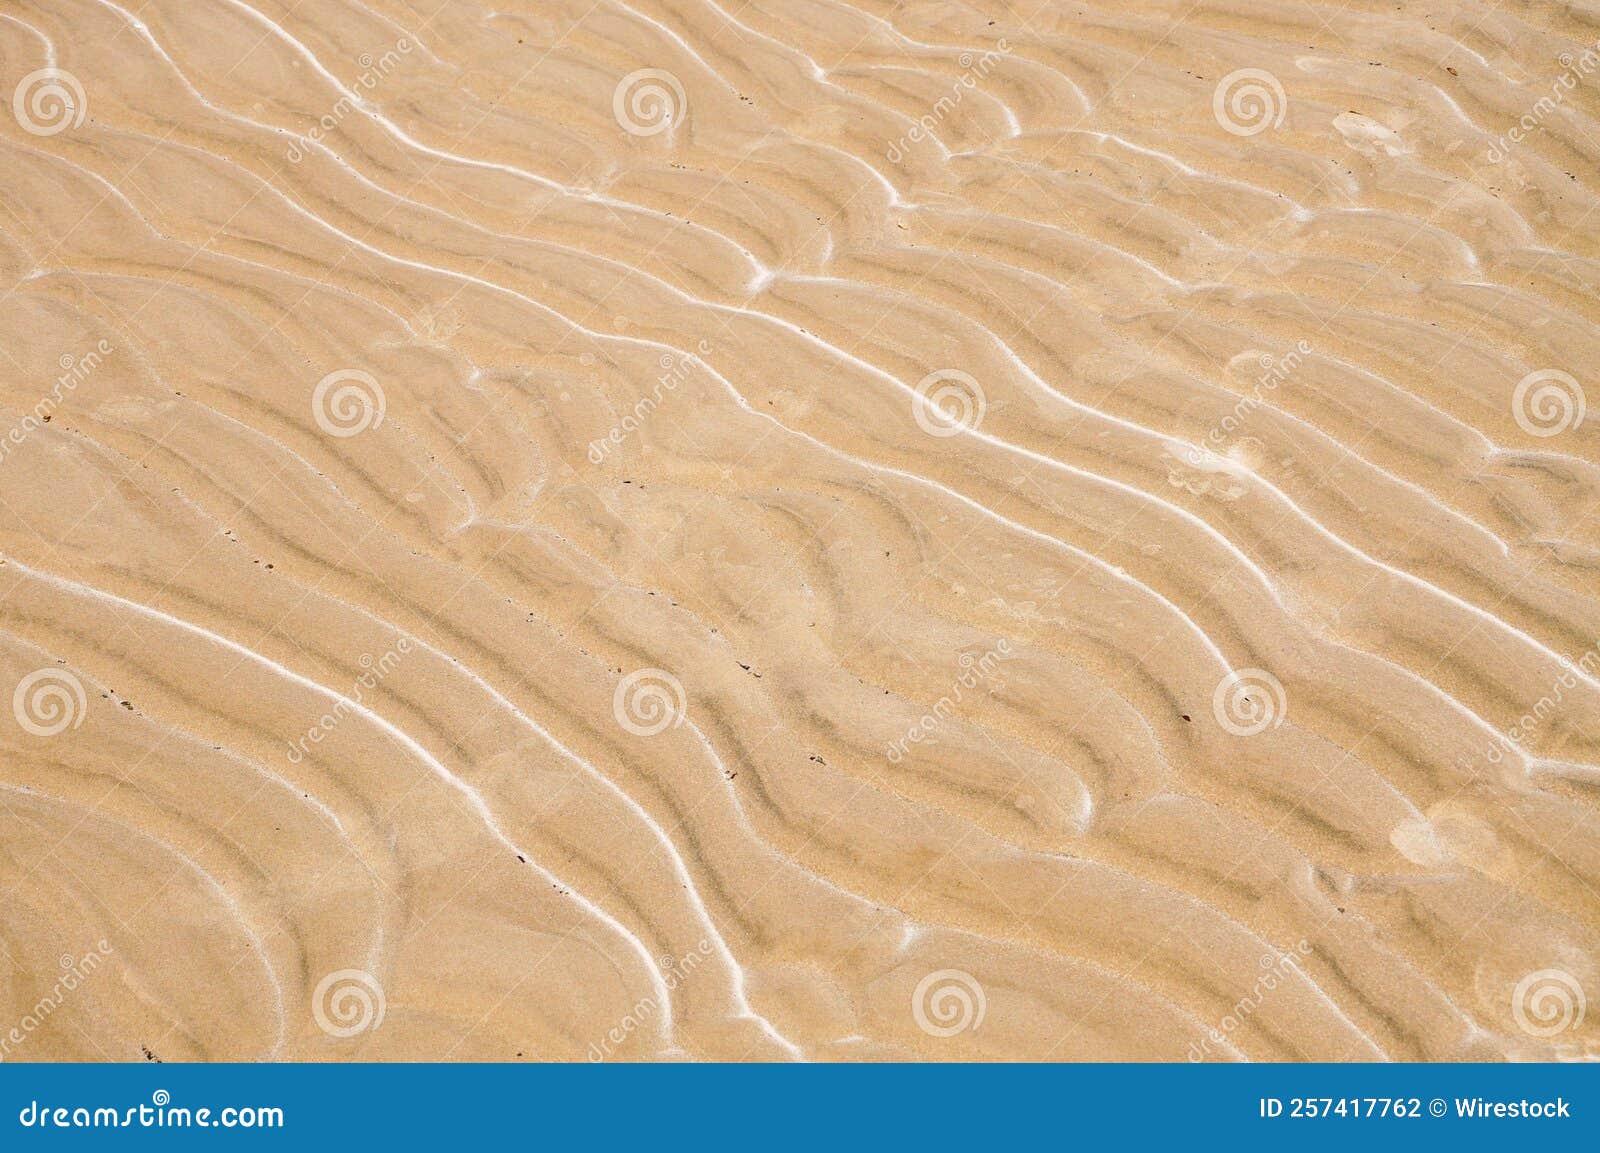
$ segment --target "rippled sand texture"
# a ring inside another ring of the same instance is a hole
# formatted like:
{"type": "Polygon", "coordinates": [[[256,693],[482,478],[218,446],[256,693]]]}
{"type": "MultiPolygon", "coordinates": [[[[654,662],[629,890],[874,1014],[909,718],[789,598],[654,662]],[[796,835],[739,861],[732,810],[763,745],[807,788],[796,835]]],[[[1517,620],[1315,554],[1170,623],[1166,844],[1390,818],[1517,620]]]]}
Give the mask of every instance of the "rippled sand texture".
{"type": "Polygon", "coordinates": [[[838,1],[7,0],[0,4],[0,351],[0,865],[0,1055],[7,1059],[1486,1059],[1600,1054],[1600,577],[1600,244],[1600,16],[1581,5],[838,1]]]}

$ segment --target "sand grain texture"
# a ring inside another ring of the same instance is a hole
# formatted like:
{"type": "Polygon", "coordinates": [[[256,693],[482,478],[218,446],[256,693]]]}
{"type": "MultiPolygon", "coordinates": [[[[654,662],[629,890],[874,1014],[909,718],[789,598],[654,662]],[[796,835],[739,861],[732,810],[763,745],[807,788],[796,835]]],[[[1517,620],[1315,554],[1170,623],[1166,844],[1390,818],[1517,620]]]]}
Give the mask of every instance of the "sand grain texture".
{"type": "Polygon", "coordinates": [[[1600,1034],[1586,996],[1600,990],[1600,428],[1596,164],[1600,142],[1600,19],[1585,5],[758,1],[0,0],[0,467],[0,935],[0,1055],[6,1059],[1423,1060],[1595,1057],[1600,1034]]]}

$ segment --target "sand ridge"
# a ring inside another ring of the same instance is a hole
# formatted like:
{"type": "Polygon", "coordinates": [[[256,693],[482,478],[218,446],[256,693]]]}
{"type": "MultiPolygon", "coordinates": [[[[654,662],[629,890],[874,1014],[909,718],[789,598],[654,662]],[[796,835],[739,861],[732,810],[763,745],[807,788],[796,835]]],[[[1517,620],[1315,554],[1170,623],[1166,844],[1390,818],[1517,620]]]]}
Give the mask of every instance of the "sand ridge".
{"type": "Polygon", "coordinates": [[[4,0],[0,18],[0,474],[0,846],[0,1058],[95,1060],[1282,1060],[1592,1058],[1600,1042],[1586,996],[1600,987],[1600,519],[1595,141],[1600,135],[1600,24],[1579,8],[1349,4],[612,0],[485,6],[470,0],[4,0]]]}

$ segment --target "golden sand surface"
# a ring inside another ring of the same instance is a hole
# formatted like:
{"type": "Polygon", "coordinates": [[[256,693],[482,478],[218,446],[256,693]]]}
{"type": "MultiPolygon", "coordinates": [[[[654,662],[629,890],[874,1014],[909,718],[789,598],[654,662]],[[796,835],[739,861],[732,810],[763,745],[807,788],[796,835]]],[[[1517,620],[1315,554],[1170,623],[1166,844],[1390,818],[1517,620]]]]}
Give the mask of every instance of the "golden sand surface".
{"type": "Polygon", "coordinates": [[[1600,10],[1588,3],[1199,0],[0,0],[0,698],[0,1058],[90,1060],[1453,1060],[1600,1056],[1600,680],[1600,247],[1600,10]]]}

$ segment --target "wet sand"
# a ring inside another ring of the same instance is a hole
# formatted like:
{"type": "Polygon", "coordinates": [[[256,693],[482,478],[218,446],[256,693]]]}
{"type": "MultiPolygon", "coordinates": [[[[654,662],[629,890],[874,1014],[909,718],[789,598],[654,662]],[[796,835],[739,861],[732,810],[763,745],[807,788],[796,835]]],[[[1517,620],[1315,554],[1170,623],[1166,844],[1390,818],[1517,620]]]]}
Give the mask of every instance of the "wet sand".
{"type": "Polygon", "coordinates": [[[1600,17],[1581,6],[1347,4],[613,0],[484,6],[472,0],[4,0],[0,12],[0,616],[0,1052],[4,1060],[1483,1060],[1600,1055],[1600,826],[1600,344],[1600,17]]]}

